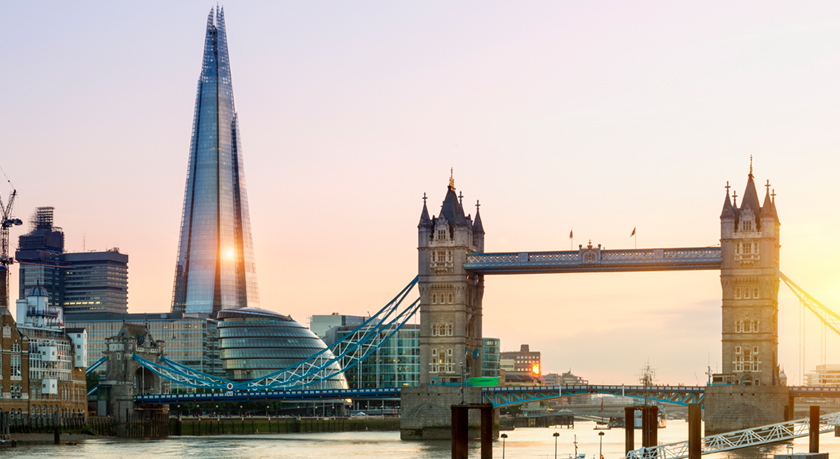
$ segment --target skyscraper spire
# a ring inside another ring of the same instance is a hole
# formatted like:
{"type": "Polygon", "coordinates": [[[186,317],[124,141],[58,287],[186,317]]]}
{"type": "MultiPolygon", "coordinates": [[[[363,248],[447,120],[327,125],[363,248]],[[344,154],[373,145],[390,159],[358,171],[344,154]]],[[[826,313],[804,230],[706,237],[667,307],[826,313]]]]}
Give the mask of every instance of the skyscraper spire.
{"type": "Polygon", "coordinates": [[[241,138],[234,102],[223,9],[217,7],[215,11],[211,9],[208,17],[202,71],[199,79],[190,152],[172,304],[172,312],[215,314],[222,309],[259,306],[258,292],[244,173],[241,138]]]}

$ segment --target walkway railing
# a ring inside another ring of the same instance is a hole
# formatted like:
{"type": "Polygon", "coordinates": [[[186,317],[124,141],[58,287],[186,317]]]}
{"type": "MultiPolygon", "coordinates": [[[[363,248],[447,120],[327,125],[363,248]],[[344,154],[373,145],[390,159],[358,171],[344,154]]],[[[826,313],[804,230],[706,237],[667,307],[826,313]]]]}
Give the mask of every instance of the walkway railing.
{"type": "Polygon", "coordinates": [[[648,271],[693,270],[719,270],[722,261],[720,247],[673,248],[608,250],[597,247],[583,247],[575,251],[495,253],[467,254],[465,269],[486,274],[589,272],[648,271]]]}
{"type": "MultiPolygon", "coordinates": [[[[809,435],[809,419],[802,419],[710,436],[701,438],[701,454],[708,454],[788,440],[809,435]]],[[[626,459],[678,459],[687,458],[689,454],[688,441],[667,444],[631,451],[626,455],[626,459]]],[[[840,425],[840,412],[820,416],[819,433],[833,432],[836,425],[840,425]]]]}

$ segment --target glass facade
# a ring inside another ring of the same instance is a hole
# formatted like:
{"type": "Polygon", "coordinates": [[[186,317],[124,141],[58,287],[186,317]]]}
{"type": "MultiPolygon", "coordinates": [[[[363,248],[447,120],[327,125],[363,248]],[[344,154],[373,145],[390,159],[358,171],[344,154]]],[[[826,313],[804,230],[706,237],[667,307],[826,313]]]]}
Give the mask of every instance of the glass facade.
{"type": "MultiPolygon", "coordinates": [[[[326,344],[317,336],[309,330],[289,317],[267,310],[255,308],[224,309],[218,313],[219,344],[220,356],[227,380],[245,381],[262,377],[296,364],[325,348],[326,344]]],[[[338,375],[326,381],[306,387],[314,389],[348,388],[344,375],[338,375]]],[[[336,362],[329,367],[336,372],[340,369],[336,362]]]]}
{"type": "Polygon", "coordinates": [[[496,377],[500,376],[500,340],[496,338],[483,338],[483,345],[482,374],[479,376],[488,377],[496,377]]]}
{"type": "MultiPolygon", "coordinates": [[[[219,358],[217,321],[207,318],[184,317],[180,314],[166,313],[130,314],[100,314],[88,313],[86,314],[75,314],[64,321],[68,327],[85,328],[88,334],[88,362],[92,364],[102,357],[106,348],[106,339],[117,335],[126,323],[131,323],[146,326],[151,336],[156,340],[163,341],[165,356],[176,362],[202,372],[217,376],[224,377],[219,358]]],[[[107,362],[96,370],[103,374],[107,368],[107,362]]],[[[185,389],[186,387],[173,382],[171,388],[185,389]]]]}
{"type": "MultiPolygon", "coordinates": [[[[396,334],[368,356],[359,364],[346,371],[345,375],[351,388],[380,388],[410,386],[417,386],[419,382],[420,356],[419,349],[419,338],[420,326],[416,324],[405,324],[396,334]]],[[[356,328],[352,326],[338,328],[336,335],[337,340],[343,339],[356,328]]],[[[383,333],[383,338],[388,333],[383,333]]]]}
{"type": "Polygon", "coordinates": [[[214,314],[223,309],[259,306],[255,264],[246,191],[240,133],[234,102],[223,10],[211,11],[208,18],[202,71],[199,79],[192,136],[172,303],[172,312],[214,314]]]}

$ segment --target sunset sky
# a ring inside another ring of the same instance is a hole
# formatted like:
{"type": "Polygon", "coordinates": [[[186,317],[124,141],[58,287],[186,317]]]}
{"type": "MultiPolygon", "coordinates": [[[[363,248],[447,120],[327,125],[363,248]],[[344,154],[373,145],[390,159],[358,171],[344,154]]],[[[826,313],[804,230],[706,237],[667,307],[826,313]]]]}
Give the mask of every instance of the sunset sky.
{"type": "MultiPolygon", "coordinates": [[[[757,183],[771,182],[782,225],[782,271],[824,303],[840,311],[839,175],[840,163],[840,3],[836,2],[477,2],[228,2],[225,8],[235,99],[242,133],[261,305],[307,324],[312,314],[364,314],[378,310],[417,274],[417,228],[425,192],[434,213],[443,199],[451,168],[469,214],[479,198],[488,252],[569,250],[572,228],[575,246],[590,241],[611,248],[633,248],[632,228],[636,227],[639,248],[719,245],[719,218],[727,180],[742,195],[752,154],[757,183]]],[[[0,79],[0,165],[19,193],[15,213],[25,221],[36,206],[53,206],[69,251],[118,248],[129,255],[129,312],[166,312],[170,307],[193,113],[207,15],[215,2],[8,2],[0,19],[3,64],[0,79]]],[[[698,272],[496,276],[486,278],[484,335],[501,338],[503,350],[516,350],[522,342],[542,352],[543,372],[571,371],[595,383],[633,383],[648,359],[662,383],[704,384],[706,367],[720,368],[720,285],[717,271],[698,272]]],[[[798,359],[800,305],[784,285],[780,294],[780,360],[793,383],[822,359],[817,320],[806,317],[806,361],[798,359]]],[[[840,339],[829,337],[826,363],[840,363],[840,339]]],[[[28,226],[12,228],[12,248],[28,226]]],[[[5,202],[12,187],[2,186],[0,193],[5,202]]]]}

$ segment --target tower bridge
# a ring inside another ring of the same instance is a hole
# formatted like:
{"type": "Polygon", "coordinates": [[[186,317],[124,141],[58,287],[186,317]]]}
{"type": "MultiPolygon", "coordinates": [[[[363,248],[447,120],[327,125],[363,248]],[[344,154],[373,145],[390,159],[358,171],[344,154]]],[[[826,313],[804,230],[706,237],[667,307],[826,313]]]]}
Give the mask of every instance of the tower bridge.
{"type": "Polygon", "coordinates": [[[347,339],[331,346],[332,354],[317,354],[299,363],[263,378],[242,382],[231,382],[195,371],[161,357],[158,363],[134,359],[157,376],[194,387],[209,389],[202,394],[139,394],[134,400],[138,406],[176,401],[211,402],[230,400],[314,400],[332,398],[402,398],[401,435],[403,439],[449,438],[451,404],[490,404],[497,407],[584,393],[639,394],[643,389],[623,385],[597,386],[505,388],[467,387],[469,370],[481,368],[484,275],[597,272],[719,270],[721,278],[722,344],[723,373],[713,375],[714,384],[702,387],[645,387],[647,397],[668,403],[704,403],[707,435],[790,420],[793,396],[840,396],[840,391],[785,387],[779,377],[778,352],[778,291],[781,279],[835,332],[840,328],[840,317],[808,295],[779,271],[780,221],[768,183],[763,205],[759,202],[751,167],[740,206],[727,185],[720,220],[720,246],[608,250],[591,244],[567,251],[485,253],[485,233],[477,205],[475,217],[466,214],[451,178],[438,216],[429,214],[425,196],[418,229],[418,275],[391,302],[351,333],[347,339]],[[312,390],[308,386],[335,375],[331,365],[338,359],[344,369],[351,368],[377,348],[418,311],[420,315],[420,386],[395,389],[326,391],[312,390]],[[415,284],[421,293],[416,301],[406,300],[415,284]]]}

